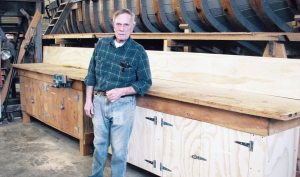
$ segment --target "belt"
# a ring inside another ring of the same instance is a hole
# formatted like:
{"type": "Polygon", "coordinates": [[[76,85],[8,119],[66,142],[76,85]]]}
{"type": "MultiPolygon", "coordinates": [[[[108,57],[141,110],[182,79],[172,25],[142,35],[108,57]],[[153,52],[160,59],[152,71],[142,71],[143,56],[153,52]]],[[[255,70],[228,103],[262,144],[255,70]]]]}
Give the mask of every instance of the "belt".
{"type": "MultiPolygon", "coordinates": [[[[106,91],[94,91],[94,95],[103,96],[107,96],[106,93],[106,91]]],[[[133,95],[123,95],[125,96],[121,96],[121,98],[132,96],[135,96],[133,95]]]]}
{"type": "Polygon", "coordinates": [[[95,91],[95,93],[94,91],[95,95],[104,96],[106,96],[106,91],[95,91]]]}

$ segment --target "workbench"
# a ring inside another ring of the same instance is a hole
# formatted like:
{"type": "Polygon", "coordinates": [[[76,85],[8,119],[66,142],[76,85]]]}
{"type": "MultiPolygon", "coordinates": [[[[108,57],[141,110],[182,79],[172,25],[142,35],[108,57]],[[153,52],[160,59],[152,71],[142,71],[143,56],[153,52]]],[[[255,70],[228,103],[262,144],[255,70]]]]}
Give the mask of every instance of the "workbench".
{"type": "MultiPolygon", "coordinates": [[[[134,126],[129,147],[128,162],[160,176],[249,176],[253,177],[278,176],[295,176],[298,150],[300,115],[300,60],[294,60],[241,56],[171,52],[148,51],[153,79],[153,85],[145,97],[137,97],[137,106],[134,126]]],[[[21,81],[21,99],[23,118],[25,122],[32,116],[60,130],[80,139],[81,151],[86,152],[87,144],[92,143],[92,127],[90,119],[83,115],[83,107],[85,99],[83,80],[87,72],[88,62],[92,53],[93,48],[55,47],[44,47],[44,64],[26,64],[14,65],[18,70],[21,81]],[[65,75],[74,82],[71,88],[51,88],[52,76],[58,73],[65,75]]]]}

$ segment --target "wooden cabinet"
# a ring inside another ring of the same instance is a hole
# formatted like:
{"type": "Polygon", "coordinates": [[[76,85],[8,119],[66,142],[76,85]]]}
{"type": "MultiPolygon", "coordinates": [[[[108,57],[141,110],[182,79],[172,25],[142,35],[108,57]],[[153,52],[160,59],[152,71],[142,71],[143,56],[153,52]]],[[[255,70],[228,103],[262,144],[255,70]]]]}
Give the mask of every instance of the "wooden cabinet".
{"type": "Polygon", "coordinates": [[[297,141],[299,133],[299,128],[294,128],[269,136],[260,136],[231,129],[200,121],[190,119],[159,112],[149,109],[137,107],[135,120],[129,148],[129,162],[157,175],[167,177],[223,177],[270,177],[295,176],[296,161],[297,153],[297,141]]]}
{"type": "Polygon", "coordinates": [[[75,81],[72,88],[56,88],[52,86],[52,75],[40,74],[33,72],[19,70],[20,82],[21,103],[24,121],[27,122],[26,118],[33,117],[55,128],[80,140],[80,154],[85,155],[90,154],[90,145],[92,144],[93,132],[92,123],[90,119],[84,116],[83,110],[84,94],[83,83],[80,81],[75,81]]]}
{"type": "Polygon", "coordinates": [[[161,157],[157,147],[161,145],[160,140],[162,138],[159,133],[160,129],[157,125],[158,123],[158,117],[157,112],[152,110],[139,107],[136,108],[134,124],[129,144],[129,151],[128,162],[146,170],[155,174],[161,175],[159,168],[159,163],[158,159],[161,157]]]}

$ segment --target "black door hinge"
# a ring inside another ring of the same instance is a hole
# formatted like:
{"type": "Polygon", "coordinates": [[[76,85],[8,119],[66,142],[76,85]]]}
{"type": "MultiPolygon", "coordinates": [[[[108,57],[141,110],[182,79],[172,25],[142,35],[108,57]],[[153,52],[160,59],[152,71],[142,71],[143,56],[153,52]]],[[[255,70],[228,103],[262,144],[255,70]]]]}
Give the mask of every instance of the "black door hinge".
{"type": "Polygon", "coordinates": [[[163,125],[169,126],[173,126],[173,125],[167,122],[162,119],[161,120],[161,127],[165,126],[163,125]]]}
{"type": "Polygon", "coordinates": [[[248,143],[239,141],[235,141],[236,144],[237,142],[237,144],[245,146],[249,148],[249,151],[253,152],[253,149],[254,143],[255,142],[251,141],[248,143]]]}
{"type": "Polygon", "coordinates": [[[154,118],[150,117],[144,117],[147,119],[154,122],[155,125],[157,125],[157,116],[152,117],[154,118]]]}
{"type": "Polygon", "coordinates": [[[152,164],[153,168],[156,168],[156,160],[153,160],[153,161],[145,159],[145,161],[151,164],[152,164]]]}
{"type": "Polygon", "coordinates": [[[160,163],[160,171],[166,171],[173,172],[171,170],[162,165],[162,163],[160,163]]]}

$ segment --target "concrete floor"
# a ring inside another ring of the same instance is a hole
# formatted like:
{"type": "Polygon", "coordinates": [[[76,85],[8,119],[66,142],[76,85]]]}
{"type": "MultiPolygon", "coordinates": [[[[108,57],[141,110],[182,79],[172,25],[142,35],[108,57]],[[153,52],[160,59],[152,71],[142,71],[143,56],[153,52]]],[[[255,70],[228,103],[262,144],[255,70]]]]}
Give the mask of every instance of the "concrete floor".
{"type": "MultiPolygon", "coordinates": [[[[91,168],[92,156],[81,156],[79,153],[79,141],[44,124],[38,121],[33,120],[31,124],[25,125],[23,124],[21,119],[17,119],[12,122],[0,122],[0,177],[77,177],[86,177],[90,174],[91,168]]],[[[126,177],[154,177],[156,176],[132,165],[128,165],[127,170],[126,177]]],[[[108,165],[105,170],[105,177],[110,177],[110,169],[108,165]]]]}

